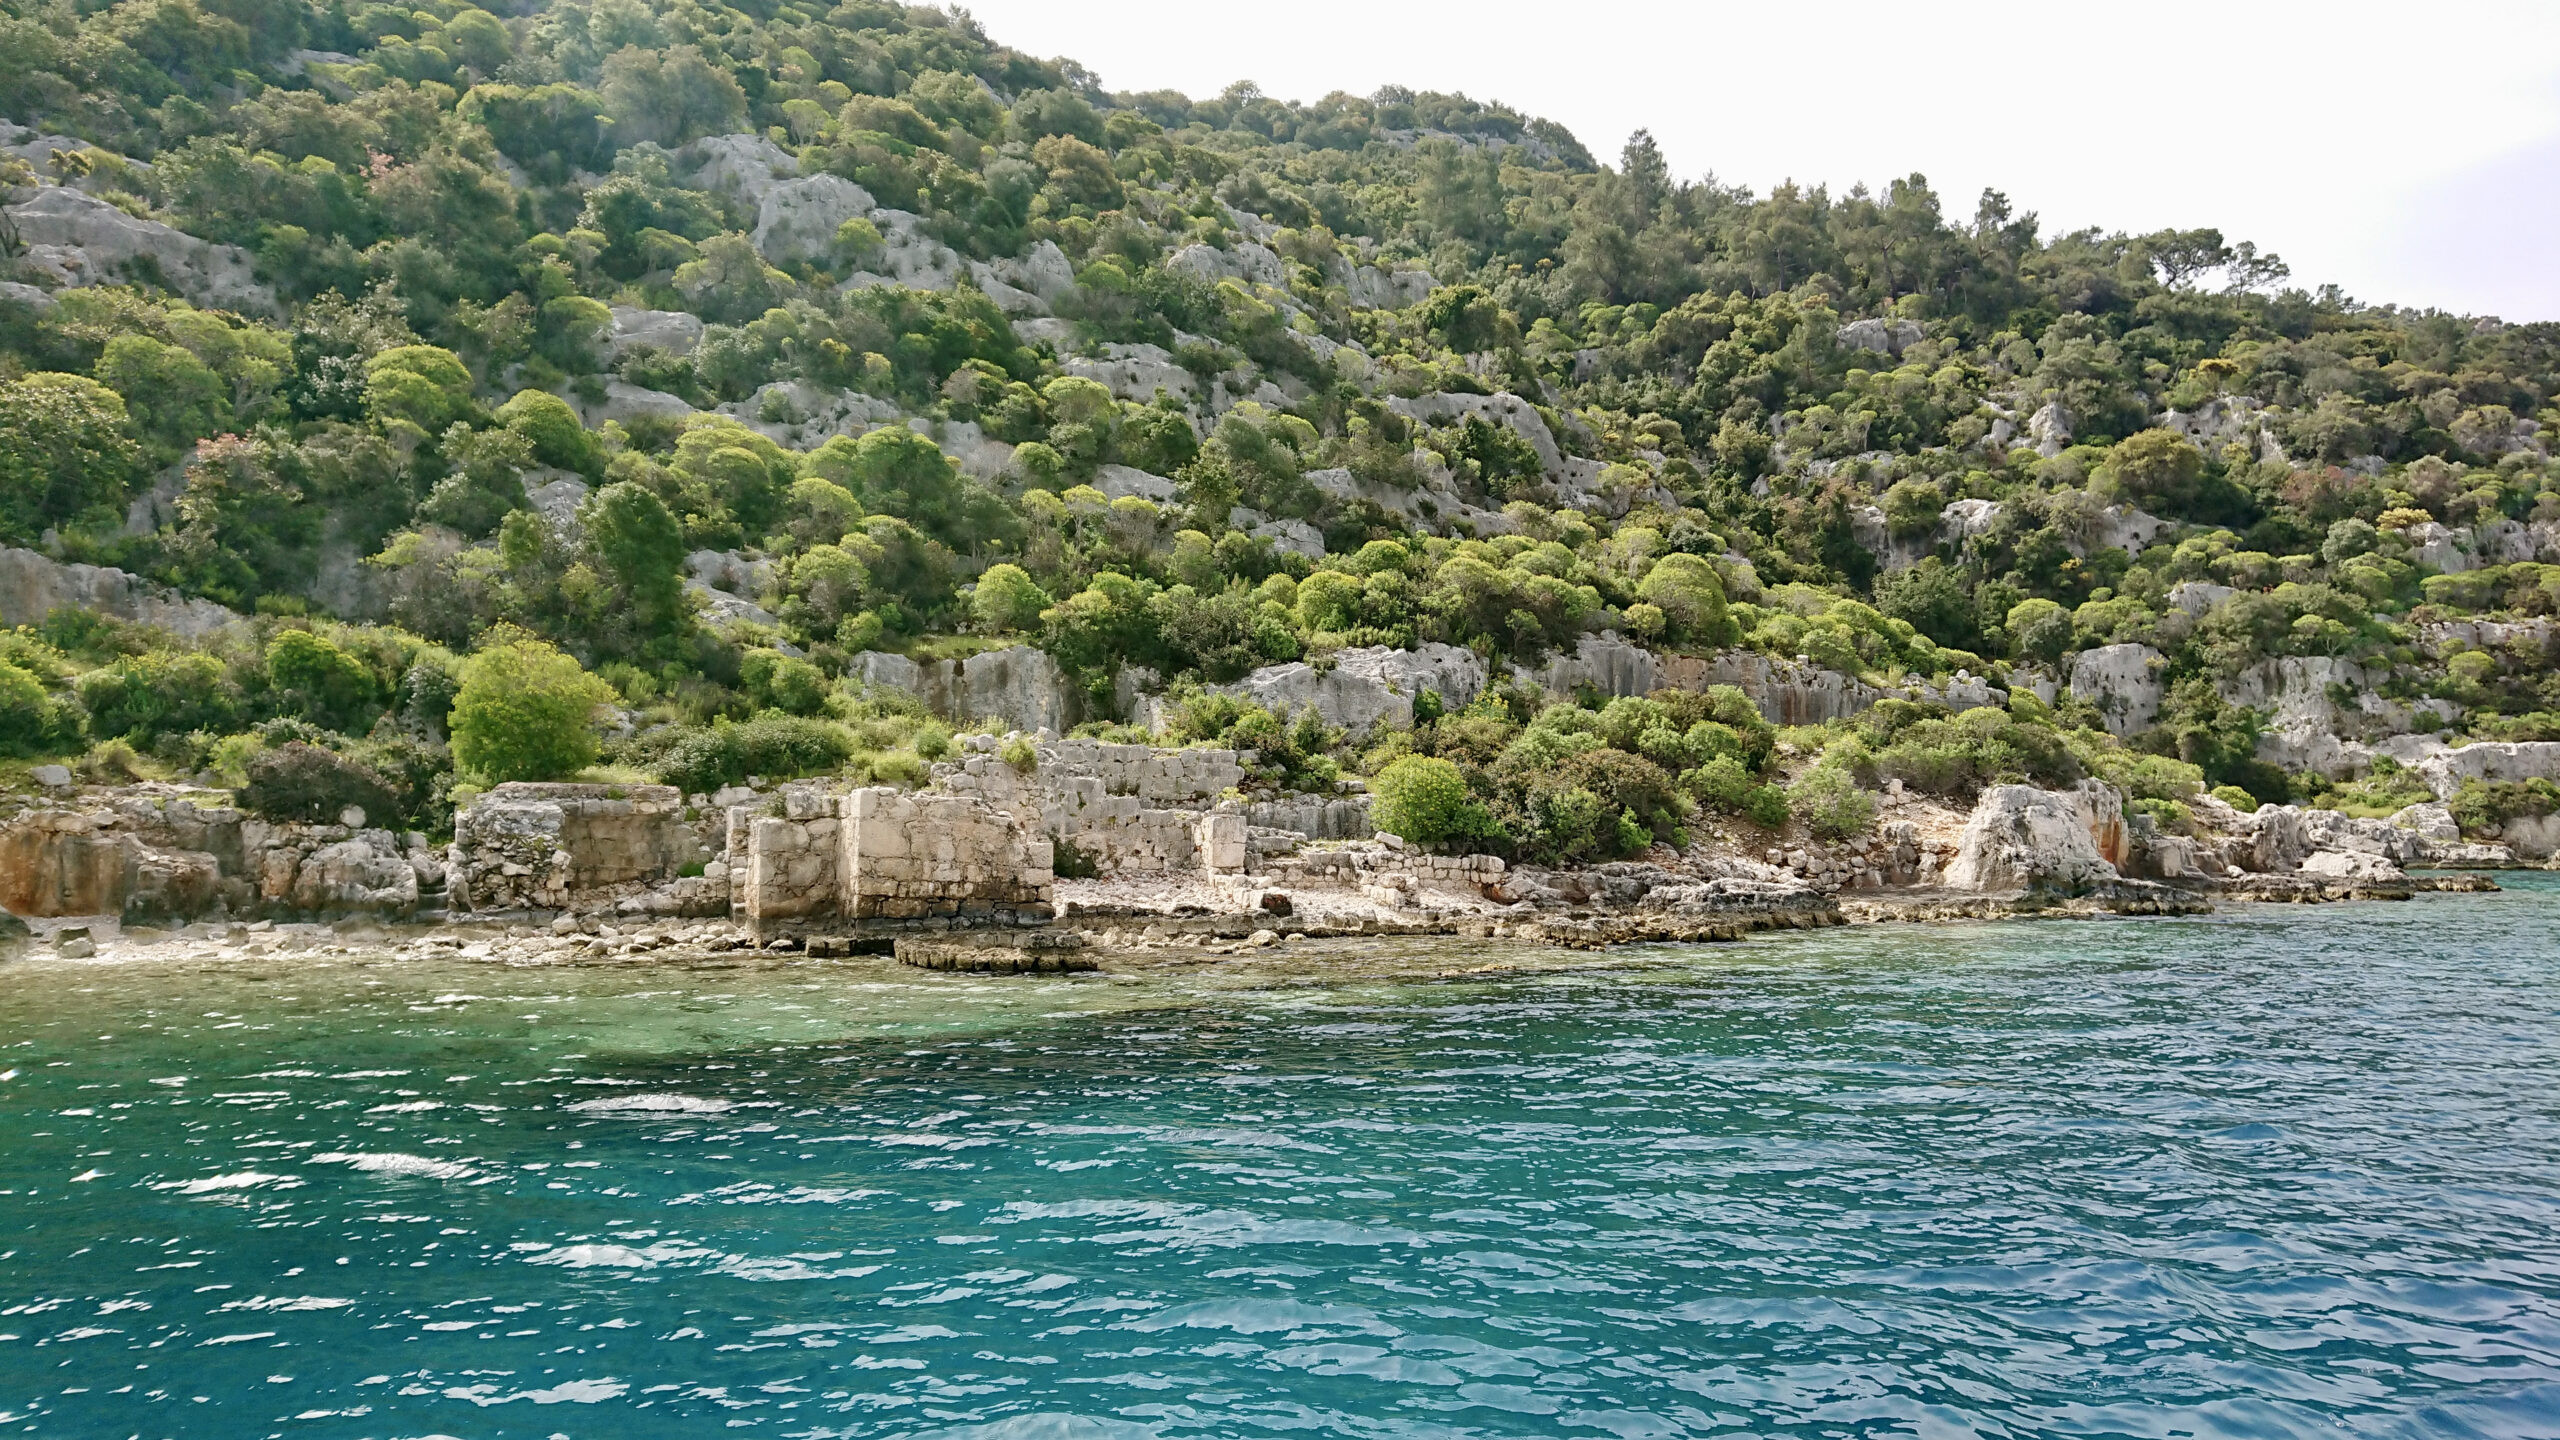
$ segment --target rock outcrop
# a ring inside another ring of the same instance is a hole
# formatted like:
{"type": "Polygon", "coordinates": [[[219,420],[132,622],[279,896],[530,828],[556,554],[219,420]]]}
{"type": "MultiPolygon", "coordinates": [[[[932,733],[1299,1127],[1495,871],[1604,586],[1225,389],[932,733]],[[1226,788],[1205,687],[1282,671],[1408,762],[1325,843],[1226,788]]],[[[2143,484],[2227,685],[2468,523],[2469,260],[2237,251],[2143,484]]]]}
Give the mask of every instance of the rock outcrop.
{"type": "Polygon", "coordinates": [[[158,280],[201,305],[266,314],[278,309],[272,290],[256,281],[252,255],[237,246],[212,244],[161,223],[134,216],[106,201],[67,186],[44,185],[27,201],[7,208],[7,216],[26,248],[24,262],[62,287],[92,286],[136,279],[158,280]]]}
{"type": "Polygon", "coordinates": [[[1085,697],[1048,654],[1034,647],[1015,646],[954,660],[920,662],[888,652],[865,651],[853,657],[846,673],[864,683],[889,686],[916,694],[934,714],[958,724],[993,718],[1021,731],[1063,733],[1084,719],[1085,697]]]}
{"type": "Polygon", "coordinates": [[[658,310],[618,305],[611,307],[612,322],[606,343],[610,354],[617,358],[627,351],[640,346],[648,346],[677,355],[691,354],[699,345],[705,330],[703,320],[687,312],[658,310]]]}
{"type": "Polygon", "coordinates": [[[58,562],[36,551],[0,546],[0,625],[36,625],[55,608],[81,609],[128,622],[156,626],[190,638],[206,636],[242,619],[241,615],[211,601],[188,597],[117,568],[58,562]]]}
{"type": "Polygon", "coordinates": [[[1944,882],[1950,888],[1982,892],[2031,891],[2080,895],[2122,879],[2114,860],[2126,858],[2129,839],[2118,793],[2102,782],[2086,781],[2072,790],[2055,792],[2024,785],[1995,786],[1984,791],[1962,832],[1955,857],[1947,866],[1944,882]]]}
{"type": "Polygon", "coordinates": [[[2073,695],[2095,706],[2109,731],[2121,738],[2149,727],[2156,719],[2165,693],[2161,675],[2166,657],[2149,646],[2129,643],[2097,647],[2080,652],[2071,662],[2068,688],[2073,695]]]}
{"type": "MultiPolygon", "coordinates": [[[[1402,727],[1412,724],[1414,699],[1425,689],[1438,693],[1446,709],[1458,709],[1471,702],[1488,684],[1484,663],[1473,651],[1447,644],[1427,643],[1411,651],[1368,646],[1336,652],[1328,669],[1302,662],[1263,667],[1236,683],[1210,688],[1245,698],[1276,714],[1314,710],[1328,725],[1364,733],[1382,723],[1402,727]]],[[[1160,702],[1150,702],[1131,720],[1149,729],[1161,728],[1169,715],[1160,702]]]]}
{"type": "Polygon", "coordinates": [[[835,174],[821,174],[775,182],[758,200],[758,219],[751,238],[756,249],[768,259],[779,263],[826,258],[832,250],[837,229],[850,219],[867,217],[874,208],[873,197],[860,186],[835,174]]]}

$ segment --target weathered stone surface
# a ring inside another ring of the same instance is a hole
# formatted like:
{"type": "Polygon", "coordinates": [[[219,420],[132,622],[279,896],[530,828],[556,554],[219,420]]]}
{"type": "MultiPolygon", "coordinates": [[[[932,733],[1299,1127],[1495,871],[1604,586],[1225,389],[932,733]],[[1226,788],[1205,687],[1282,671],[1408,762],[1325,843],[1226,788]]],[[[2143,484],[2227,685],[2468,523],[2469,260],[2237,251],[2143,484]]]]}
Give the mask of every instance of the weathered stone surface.
{"type": "Polygon", "coordinates": [[[2087,781],[2070,791],[2053,792],[2026,785],[1993,786],[1983,792],[1960,837],[1956,856],[1945,871],[1946,886],[1975,891],[2034,890],[2077,895],[2122,878],[2110,855],[2121,859],[2129,852],[2119,793],[2101,782],[2087,781]]]}
{"type": "Polygon", "coordinates": [[[1196,400],[1199,393],[1198,377],[1174,362],[1169,352],[1149,343],[1105,344],[1102,357],[1069,356],[1059,363],[1067,373],[1104,384],[1117,398],[1144,403],[1152,401],[1160,391],[1186,401],[1196,400]]]}
{"type": "Polygon", "coordinates": [[[483,793],[456,816],[455,841],[449,852],[454,905],[468,909],[564,908],[582,897],[624,885],[665,885],[704,856],[699,840],[684,818],[683,795],[672,786],[618,786],[508,782],[483,793]]]}
{"type": "Polygon", "coordinates": [[[914,289],[944,291],[953,289],[960,275],[967,273],[967,264],[956,252],[932,237],[919,216],[909,212],[885,208],[873,210],[869,216],[884,237],[878,271],[855,272],[838,288],[845,291],[894,284],[914,289]]]}
{"type": "Polygon", "coordinates": [[[583,423],[591,427],[600,426],[609,421],[627,422],[634,419],[651,418],[679,419],[697,413],[694,406],[679,396],[634,385],[618,379],[606,382],[604,399],[594,402],[573,400],[581,415],[583,423]]]}
{"type": "Polygon", "coordinates": [[[1654,657],[1660,687],[1701,692],[1715,685],[1732,685],[1741,690],[1774,725],[1815,725],[1863,713],[1886,693],[1857,679],[1807,663],[1775,659],[1757,652],[1727,649],[1707,658],[1667,654],[1654,657]]]}
{"type": "Polygon", "coordinates": [[[1053,844],[1027,816],[1007,812],[976,796],[866,787],[844,798],[841,834],[841,912],[852,918],[910,919],[1047,905],[1053,881],[1053,844]]]}
{"type": "Polygon", "coordinates": [[[1019,730],[1064,733],[1083,719],[1084,697],[1047,653],[1031,646],[1015,646],[971,656],[966,659],[919,662],[887,652],[866,651],[854,656],[847,673],[865,683],[890,686],[916,694],[934,714],[959,723],[992,718],[1019,730]]]}
{"type": "MultiPolygon", "coordinates": [[[[1328,671],[1301,661],[1264,667],[1233,684],[1211,688],[1246,698],[1272,712],[1296,714],[1312,707],[1327,724],[1362,732],[1384,723],[1400,727],[1412,724],[1413,701],[1423,688],[1437,691],[1448,710],[1469,704],[1487,683],[1483,661],[1469,649],[1429,642],[1413,650],[1366,646],[1337,652],[1328,671]]],[[[1161,728],[1168,715],[1160,702],[1152,702],[1132,720],[1151,729],[1161,728]]]]}
{"type": "Polygon", "coordinates": [[[658,310],[619,305],[611,307],[612,325],[607,340],[608,350],[616,357],[633,348],[646,345],[677,355],[691,354],[698,346],[706,328],[701,319],[687,312],[658,310]]]}
{"type": "Polygon", "coordinates": [[[800,172],[797,158],[762,134],[741,134],[706,137],[691,143],[680,152],[680,160],[689,167],[690,183],[696,188],[732,195],[751,205],[759,205],[765,194],[800,172]]]}
{"type": "Polygon", "coordinates": [[[769,260],[780,262],[824,258],[832,251],[837,230],[845,221],[868,216],[874,207],[873,197],[858,184],[833,174],[821,174],[775,182],[758,200],[758,219],[752,237],[755,247],[769,260]]]}
{"type": "Polygon", "coordinates": [[[124,837],[103,831],[98,816],[65,812],[37,812],[0,831],[0,909],[25,917],[120,914],[132,886],[124,837]]]}
{"type": "Polygon", "coordinates": [[[2560,779],[2560,742],[2484,742],[2458,747],[2436,749],[2416,762],[2417,773],[2439,799],[2451,799],[2465,779],[2518,781],[2532,779],[2560,779]]]}
{"type": "Polygon", "coordinates": [[[64,287],[119,283],[137,270],[152,271],[174,289],[201,305],[268,314],[277,310],[274,293],[255,279],[253,257],[238,246],[211,244],[161,223],[142,219],[75,188],[45,184],[29,199],[6,210],[27,250],[26,261],[64,287]]]}
{"type": "Polygon", "coordinates": [[[190,598],[117,568],[58,562],[36,551],[0,546],[0,624],[36,625],[55,608],[79,608],[134,623],[159,626],[186,637],[202,637],[241,620],[242,616],[208,600],[190,598]]]}
{"type": "Polygon", "coordinates": [[[2092,648],[2072,657],[2068,687],[2073,695],[2096,706],[2108,730],[2118,736],[2127,736],[2150,726],[2156,718],[2165,692],[2161,677],[2165,656],[2148,646],[2129,643],[2092,648]]]}
{"type": "Polygon", "coordinates": [[[1869,318],[1847,322],[1836,329],[1835,341],[1842,346],[1897,357],[1907,348],[1925,338],[1924,326],[1915,321],[1879,318],[1869,318]]]}

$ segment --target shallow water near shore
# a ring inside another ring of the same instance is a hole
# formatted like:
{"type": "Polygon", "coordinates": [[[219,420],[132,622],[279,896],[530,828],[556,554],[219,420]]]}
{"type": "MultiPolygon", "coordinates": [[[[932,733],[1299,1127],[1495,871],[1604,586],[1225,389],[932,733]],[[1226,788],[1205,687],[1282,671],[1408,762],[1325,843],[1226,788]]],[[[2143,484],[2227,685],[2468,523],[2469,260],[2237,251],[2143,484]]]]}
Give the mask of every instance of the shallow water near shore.
{"type": "Polygon", "coordinates": [[[0,1421],[9,1433],[78,1437],[1032,1437],[1884,1435],[2560,1435],[2560,877],[2521,875],[2502,893],[2152,919],[1862,927],[1587,956],[1461,941],[1329,942],[1245,961],[1061,979],[936,976],[870,960],[508,966],[339,957],[0,966],[0,1421]]]}

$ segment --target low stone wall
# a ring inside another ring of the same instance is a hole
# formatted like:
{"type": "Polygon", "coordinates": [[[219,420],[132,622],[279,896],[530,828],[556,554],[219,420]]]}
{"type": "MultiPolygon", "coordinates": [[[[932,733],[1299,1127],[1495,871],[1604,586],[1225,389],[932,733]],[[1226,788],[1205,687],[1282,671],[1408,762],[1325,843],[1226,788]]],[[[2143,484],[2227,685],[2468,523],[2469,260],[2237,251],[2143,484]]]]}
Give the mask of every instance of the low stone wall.
{"type": "Polygon", "coordinates": [[[666,885],[706,858],[704,847],[686,819],[684,797],[675,787],[651,785],[619,786],[507,782],[478,796],[456,816],[455,839],[448,853],[457,909],[567,908],[583,895],[624,886],[666,885]]]}
{"type": "Polygon", "coordinates": [[[836,796],[797,786],[783,793],[783,815],[757,815],[740,806],[730,812],[732,894],[738,916],[756,927],[833,919],[860,924],[973,923],[1016,925],[1046,922],[1054,872],[1052,844],[1032,811],[999,805],[980,794],[952,790],[905,792],[889,787],[867,787],[836,796]]]}
{"type": "Polygon", "coordinates": [[[904,793],[889,787],[868,787],[846,796],[840,877],[843,912],[851,918],[900,920],[1048,906],[1053,882],[1053,854],[1050,840],[1023,819],[965,794],[904,793]]]}

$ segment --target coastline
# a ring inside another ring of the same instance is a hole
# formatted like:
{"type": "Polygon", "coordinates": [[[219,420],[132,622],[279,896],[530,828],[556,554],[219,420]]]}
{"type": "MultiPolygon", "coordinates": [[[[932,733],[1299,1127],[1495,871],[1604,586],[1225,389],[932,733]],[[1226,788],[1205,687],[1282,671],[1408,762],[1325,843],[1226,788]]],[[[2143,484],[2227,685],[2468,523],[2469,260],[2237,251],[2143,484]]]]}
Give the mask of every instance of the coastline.
{"type": "MultiPolygon", "coordinates": [[[[819,924],[760,939],[752,926],[729,918],[624,920],[537,911],[300,921],[198,922],[166,929],[95,916],[35,920],[28,935],[0,944],[0,959],[56,958],[108,965],[147,960],[217,961],[368,954],[391,961],[454,957],[515,967],[593,963],[697,963],[725,958],[898,959],[908,968],[994,974],[1127,973],[1241,957],[1278,960],[1316,942],[1466,940],[1475,948],[1601,952],[1628,945],[1729,943],[1768,933],[1874,925],[1947,926],[2015,919],[2098,919],[2202,915],[2233,906],[2400,902],[2421,896],[2496,893],[2503,888],[2483,869],[2419,872],[2387,881],[2258,874],[2189,888],[2134,880],[2076,894],[2030,889],[1991,894],[1922,886],[1838,894],[1804,891],[1719,904],[1690,899],[1659,907],[1585,905],[1539,910],[1524,905],[1426,908],[1410,914],[1274,913],[1260,909],[1204,911],[1167,886],[1164,908],[1061,900],[1062,915],[1046,926],[882,932],[819,924]]],[[[1445,971],[1450,974],[1500,973],[1510,967],[1495,964],[1445,971]]]]}

